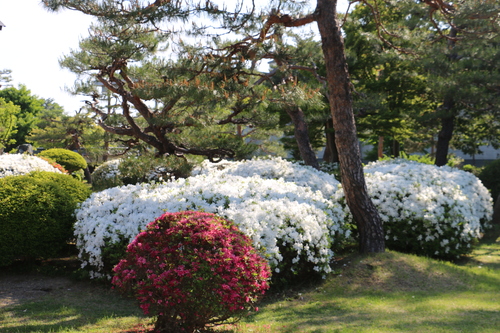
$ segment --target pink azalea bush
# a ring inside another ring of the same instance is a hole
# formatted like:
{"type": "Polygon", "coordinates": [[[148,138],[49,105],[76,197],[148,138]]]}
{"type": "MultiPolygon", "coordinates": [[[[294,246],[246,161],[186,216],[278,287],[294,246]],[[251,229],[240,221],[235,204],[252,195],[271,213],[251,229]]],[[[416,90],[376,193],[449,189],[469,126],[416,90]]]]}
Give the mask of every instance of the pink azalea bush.
{"type": "Polygon", "coordinates": [[[148,225],[146,230],[142,232],[128,245],[126,256],[114,268],[115,275],[112,282],[117,289],[135,296],[145,314],[156,317],[155,330],[159,332],[192,332],[237,319],[254,307],[256,301],[269,287],[270,268],[266,261],[255,250],[250,239],[246,236],[231,222],[210,213],[186,211],[175,213],[166,213],[148,225]]]}

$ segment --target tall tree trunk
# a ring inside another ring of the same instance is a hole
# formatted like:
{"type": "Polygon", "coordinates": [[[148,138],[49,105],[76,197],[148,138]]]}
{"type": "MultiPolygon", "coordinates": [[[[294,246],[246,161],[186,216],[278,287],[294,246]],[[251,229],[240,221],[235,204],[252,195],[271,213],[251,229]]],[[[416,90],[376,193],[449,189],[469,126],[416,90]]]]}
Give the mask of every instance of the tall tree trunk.
{"type": "Polygon", "coordinates": [[[298,147],[301,157],[305,164],[313,167],[318,170],[320,169],[318,161],[315,153],[310,142],[307,125],[305,118],[305,115],[301,108],[297,106],[294,107],[286,108],[286,112],[290,117],[294,125],[294,134],[298,147]]]}
{"type": "Polygon", "coordinates": [[[326,67],[326,75],[328,87],[328,97],[331,109],[337,148],[339,153],[340,167],[342,178],[342,184],[348,206],[358,227],[360,244],[359,245],[360,252],[364,253],[385,252],[385,243],[382,222],[379,215],[368,194],[363,171],[352,106],[352,100],[350,83],[344,51],[344,45],[340,27],[338,23],[336,10],[337,0],[317,0],[316,19],[321,36],[322,48],[324,54],[326,67]]]}
{"type": "Polygon", "coordinates": [[[325,150],[324,154],[323,159],[326,163],[337,163],[339,162],[338,153],[335,141],[335,134],[333,128],[333,121],[331,118],[326,121],[325,126],[325,133],[326,141],[325,150]]]}
{"type": "MultiPolygon", "coordinates": [[[[441,118],[441,128],[438,134],[438,140],[436,146],[436,153],[435,166],[441,166],[446,165],[448,158],[449,144],[452,138],[454,129],[455,117],[453,110],[454,106],[454,100],[452,96],[453,93],[449,93],[445,95],[443,104],[444,114],[441,118]]],[[[455,46],[456,42],[454,38],[457,36],[457,28],[452,27],[448,35],[453,38],[448,39],[448,46],[453,52],[450,51],[449,60],[452,61],[456,61],[458,57],[456,53],[453,50],[455,46]]]]}
{"type": "Polygon", "coordinates": [[[383,136],[379,136],[377,154],[378,159],[382,159],[384,154],[384,138],[383,136]]]}
{"type": "Polygon", "coordinates": [[[454,127],[455,115],[449,115],[441,118],[441,127],[440,131],[438,135],[438,140],[436,146],[436,153],[435,166],[442,166],[447,164],[448,158],[447,159],[449,148],[449,144],[451,140],[453,135],[454,127]]]}
{"type": "Polygon", "coordinates": [[[400,157],[400,144],[398,140],[393,139],[392,152],[393,158],[397,158],[400,157]]]}

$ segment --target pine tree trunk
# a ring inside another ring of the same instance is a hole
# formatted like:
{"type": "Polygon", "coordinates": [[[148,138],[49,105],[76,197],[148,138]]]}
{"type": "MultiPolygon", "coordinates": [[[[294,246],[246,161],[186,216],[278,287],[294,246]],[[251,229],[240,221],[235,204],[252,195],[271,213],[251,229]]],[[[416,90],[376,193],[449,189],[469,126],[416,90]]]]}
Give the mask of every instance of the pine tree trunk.
{"type": "Polygon", "coordinates": [[[339,162],[338,153],[336,146],[335,139],[335,135],[333,129],[333,122],[331,118],[326,121],[325,126],[325,133],[326,141],[325,150],[324,154],[323,159],[326,163],[337,163],[339,162]]]}
{"type": "Polygon", "coordinates": [[[378,159],[382,159],[384,154],[384,138],[383,136],[379,136],[377,154],[378,159]]]}
{"type": "Polygon", "coordinates": [[[328,97],[330,104],[335,132],[335,138],[339,156],[343,188],[348,206],[358,227],[360,244],[359,245],[360,252],[365,253],[383,252],[385,248],[385,243],[382,222],[376,209],[368,195],[363,171],[352,106],[351,88],[344,51],[344,45],[339,24],[338,25],[336,10],[337,0],[317,0],[317,22],[320,33],[327,72],[326,76],[328,85],[328,97]]]}
{"type": "Polygon", "coordinates": [[[290,117],[294,125],[294,134],[298,147],[301,157],[305,164],[311,166],[319,171],[319,164],[315,153],[312,148],[310,141],[306,122],[304,113],[300,107],[294,107],[292,108],[287,108],[286,111],[290,117]]]}
{"type": "Polygon", "coordinates": [[[447,159],[449,149],[449,145],[452,138],[454,127],[454,116],[450,116],[441,118],[441,129],[438,135],[438,140],[436,146],[436,155],[435,166],[441,166],[446,165],[448,158],[447,159]]]}
{"type": "Polygon", "coordinates": [[[393,157],[396,158],[400,157],[400,144],[398,140],[393,139],[392,152],[393,157]]]}

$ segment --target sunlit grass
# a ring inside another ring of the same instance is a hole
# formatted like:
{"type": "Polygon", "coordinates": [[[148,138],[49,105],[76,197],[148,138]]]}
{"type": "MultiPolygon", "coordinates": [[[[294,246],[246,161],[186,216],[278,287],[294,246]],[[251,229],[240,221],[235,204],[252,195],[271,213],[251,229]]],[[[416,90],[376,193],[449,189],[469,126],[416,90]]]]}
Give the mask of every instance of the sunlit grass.
{"type": "Polygon", "coordinates": [[[269,332],[498,332],[500,325],[500,238],[495,237],[481,244],[469,259],[458,264],[443,262],[421,257],[393,252],[366,256],[354,255],[340,262],[336,269],[337,275],[331,276],[320,284],[308,289],[285,295],[276,295],[272,298],[268,297],[260,311],[248,317],[232,329],[235,333],[252,332],[258,333],[269,332]]]}
{"type": "MultiPolygon", "coordinates": [[[[498,332],[500,325],[500,241],[498,226],[493,237],[487,237],[467,260],[462,260],[457,264],[389,251],[374,255],[349,255],[334,265],[335,273],[320,283],[270,294],[265,297],[258,312],[251,314],[236,325],[221,327],[218,331],[227,333],[370,332],[498,332]]],[[[142,332],[151,321],[143,316],[133,300],[123,298],[104,285],[92,285],[87,292],[61,294],[56,297],[48,295],[39,300],[0,309],[0,333],[33,332],[89,332],[107,333],[142,332]]]]}

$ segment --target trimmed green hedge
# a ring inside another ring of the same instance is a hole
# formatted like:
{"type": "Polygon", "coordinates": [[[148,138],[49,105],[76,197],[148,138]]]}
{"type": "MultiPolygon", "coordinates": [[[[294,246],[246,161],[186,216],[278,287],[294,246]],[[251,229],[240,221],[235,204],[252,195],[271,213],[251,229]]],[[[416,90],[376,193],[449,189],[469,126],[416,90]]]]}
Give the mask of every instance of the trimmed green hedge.
{"type": "Polygon", "coordinates": [[[478,178],[482,181],[483,185],[491,191],[491,196],[495,202],[500,194],[500,159],[494,160],[496,161],[491,162],[484,167],[478,176],[478,178]]]}
{"type": "Polygon", "coordinates": [[[61,148],[53,148],[51,149],[45,150],[39,153],[38,156],[48,158],[56,162],[61,165],[70,173],[83,169],[87,168],[87,163],[85,159],[79,154],[70,150],[61,148]]]}
{"type": "Polygon", "coordinates": [[[0,266],[7,266],[17,259],[28,259],[47,258],[58,255],[66,246],[73,236],[73,229],[75,221],[74,212],[78,204],[90,196],[91,191],[88,186],[80,182],[69,175],[42,171],[38,171],[20,176],[11,176],[0,179],[0,266]]]}

